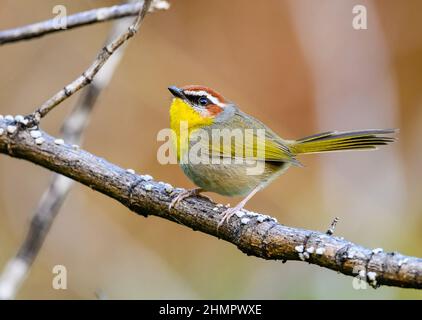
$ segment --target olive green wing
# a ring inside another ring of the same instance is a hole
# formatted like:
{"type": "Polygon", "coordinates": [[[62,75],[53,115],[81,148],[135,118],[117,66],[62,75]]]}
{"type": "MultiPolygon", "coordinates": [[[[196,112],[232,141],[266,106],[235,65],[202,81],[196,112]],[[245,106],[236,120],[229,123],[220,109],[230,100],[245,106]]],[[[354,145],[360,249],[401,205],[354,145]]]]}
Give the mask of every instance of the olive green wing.
{"type": "Polygon", "coordinates": [[[211,155],[215,157],[224,157],[260,160],[278,162],[286,162],[300,166],[300,163],[294,157],[288,145],[280,137],[258,120],[238,111],[230,118],[221,123],[215,123],[208,128],[210,138],[208,150],[211,155]]]}

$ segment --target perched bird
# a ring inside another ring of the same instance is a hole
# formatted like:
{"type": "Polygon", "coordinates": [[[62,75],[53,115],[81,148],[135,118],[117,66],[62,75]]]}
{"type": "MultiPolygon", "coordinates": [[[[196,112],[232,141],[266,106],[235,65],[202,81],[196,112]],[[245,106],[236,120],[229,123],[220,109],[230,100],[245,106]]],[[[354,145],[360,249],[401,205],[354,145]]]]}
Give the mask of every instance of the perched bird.
{"type": "Polygon", "coordinates": [[[389,135],[394,134],[396,130],[390,129],[381,130],[375,129],[339,132],[333,131],[317,134],[296,140],[286,140],[281,138],[264,124],[253,117],[243,112],[232,102],[227,101],[224,97],[211,88],[197,85],[191,85],[180,88],[173,86],[168,88],[174,97],[170,109],[170,124],[173,134],[173,143],[176,149],[178,162],[184,172],[194,184],[200,187],[179,193],[172,201],[169,207],[171,208],[186,197],[197,196],[202,192],[209,191],[228,196],[246,196],[239,204],[223,212],[218,228],[235,213],[243,208],[248,200],[291,166],[302,166],[295,156],[303,154],[352,150],[375,149],[380,145],[385,145],[396,140],[389,135]],[[239,133],[249,134],[250,139],[243,139],[242,144],[226,137],[234,132],[239,133]],[[198,131],[213,137],[216,131],[222,133],[218,140],[208,139],[198,139],[198,131]],[[200,161],[191,158],[195,147],[203,153],[198,157],[200,161]],[[261,170],[251,170],[251,168],[261,168],[261,170]]]}

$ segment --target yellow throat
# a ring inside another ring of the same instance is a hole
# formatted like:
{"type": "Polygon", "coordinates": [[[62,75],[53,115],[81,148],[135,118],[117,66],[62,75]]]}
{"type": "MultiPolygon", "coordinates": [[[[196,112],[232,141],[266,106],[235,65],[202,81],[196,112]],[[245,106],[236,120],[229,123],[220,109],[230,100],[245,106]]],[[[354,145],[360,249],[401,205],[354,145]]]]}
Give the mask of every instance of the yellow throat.
{"type": "Polygon", "coordinates": [[[171,105],[170,110],[170,128],[172,129],[173,135],[172,140],[177,152],[177,159],[180,160],[181,155],[184,155],[188,150],[188,143],[190,134],[196,130],[213,123],[213,119],[209,117],[204,117],[199,113],[192,108],[189,104],[178,98],[174,98],[171,105]]]}

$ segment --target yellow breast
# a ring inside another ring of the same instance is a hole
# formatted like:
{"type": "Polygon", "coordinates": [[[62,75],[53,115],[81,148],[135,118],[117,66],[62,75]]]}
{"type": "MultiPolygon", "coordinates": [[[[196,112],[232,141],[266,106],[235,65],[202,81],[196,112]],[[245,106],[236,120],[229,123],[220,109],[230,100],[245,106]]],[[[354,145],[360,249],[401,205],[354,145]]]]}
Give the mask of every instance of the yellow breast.
{"type": "Polygon", "coordinates": [[[213,120],[209,117],[204,117],[181,99],[177,98],[174,98],[171,105],[170,110],[170,127],[173,133],[173,144],[176,149],[177,153],[177,159],[180,160],[181,155],[184,155],[188,151],[189,141],[189,137],[191,133],[200,128],[212,124],[213,120]]]}

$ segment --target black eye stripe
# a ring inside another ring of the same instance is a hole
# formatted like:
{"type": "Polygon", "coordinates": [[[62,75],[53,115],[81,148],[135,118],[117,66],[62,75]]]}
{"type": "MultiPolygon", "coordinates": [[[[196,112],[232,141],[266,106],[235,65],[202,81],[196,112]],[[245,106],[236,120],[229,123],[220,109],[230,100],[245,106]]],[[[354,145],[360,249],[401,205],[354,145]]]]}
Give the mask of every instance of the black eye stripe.
{"type": "Polygon", "coordinates": [[[185,94],[186,98],[191,102],[194,104],[199,105],[206,105],[210,103],[209,99],[206,96],[202,95],[197,95],[185,94]],[[206,102],[206,103],[203,102],[207,101],[206,102]]]}
{"type": "Polygon", "coordinates": [[[192,95],[188,94],[185,94],[186,98],[191,101],[195,101],[194,100],[199,98],[199,96],[192,95]]]}

